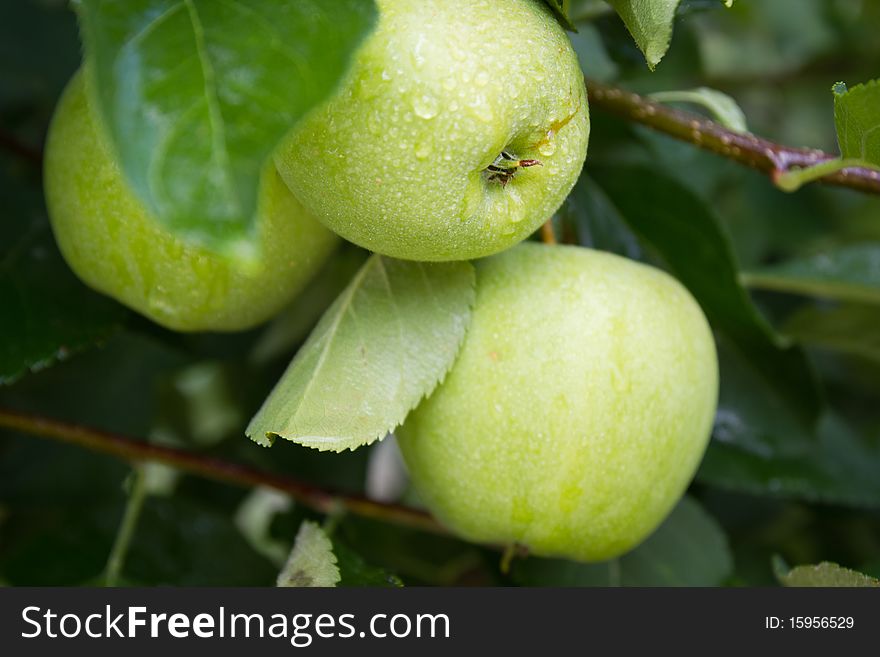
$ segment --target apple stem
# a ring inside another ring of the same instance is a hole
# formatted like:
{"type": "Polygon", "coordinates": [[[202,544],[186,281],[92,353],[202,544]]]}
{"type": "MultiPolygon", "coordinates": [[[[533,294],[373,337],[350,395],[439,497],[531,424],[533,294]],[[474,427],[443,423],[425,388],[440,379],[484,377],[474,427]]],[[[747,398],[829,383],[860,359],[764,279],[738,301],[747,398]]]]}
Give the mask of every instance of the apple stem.
{"type": "Polygon", "coordinates": [[[554,245],[558,243],[553,229],[552,219],[549,219],[541,225],[541,238],[543,243],[549,245],[554,245]]]}

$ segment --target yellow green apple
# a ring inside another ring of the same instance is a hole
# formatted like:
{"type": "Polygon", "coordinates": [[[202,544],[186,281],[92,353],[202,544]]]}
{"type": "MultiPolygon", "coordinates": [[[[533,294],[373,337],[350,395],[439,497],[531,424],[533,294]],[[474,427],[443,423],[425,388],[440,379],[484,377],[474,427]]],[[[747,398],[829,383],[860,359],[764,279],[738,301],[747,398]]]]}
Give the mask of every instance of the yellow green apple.
{"type": "Polygon", "coordinates": [[[400,447],[417,491],[438,518],[461,536],[474,541],[525,546],[534,554],[588,561],[609,559],[628,551],[648,536],[669,513],[691,480],[707,446],[717,402],[718,372],[714,339],[702,311],[687,290],[663,271],[613,255],[581,248],[527,243],[477,263],[477,293],[472,320],[460,354],[445,381],[409,416],[398,432],[400,447]]]}
{"type": "Polygon", "coordinates": [[[501,251],[524,239],[559,208],[579,176],[587,150],[589,119],[583,75],[569,40],[543,1],[531,0],[377,0],[380,13],[377,27],[356,53],[352,68],[338,92],[297,126],[277,150],[276,161],[281,176],[304,205],[326,225],[345,238],[368,249],[393,257],[430,261],[470,259],[501,251]]]}
{"type": "Polygon", "coordinates": [[[162,225],[140,200],[125,179],[87,91],[85,74],[80,70],[69,83],[52,119],[45,152],[44,188],[51,223],[61,251],[74,272],[91,287],[113,297],[164,326],[181,331],[207,330],[224,331],[245,329],[266,320],[287,303],[305,286],[339,240],[316,220],[293,197],[270,161],[262,175],[257,218],[260,256],[257,262],[218,254],[188,243],[162,225]]]}

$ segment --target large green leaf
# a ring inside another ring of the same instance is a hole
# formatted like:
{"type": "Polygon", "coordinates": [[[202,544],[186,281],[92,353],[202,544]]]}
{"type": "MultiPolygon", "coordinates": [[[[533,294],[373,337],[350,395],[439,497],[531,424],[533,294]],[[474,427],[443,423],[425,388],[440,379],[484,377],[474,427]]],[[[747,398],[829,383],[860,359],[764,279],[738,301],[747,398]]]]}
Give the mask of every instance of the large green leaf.
{"type": "Polygon", "coordinates": [[[36,177],[12,165],[5,157],[0,160],[0,204],[4,209],[4,219],[0,228],[0,379],[0,385],[10,383],[28,371],[41,369],[108,336],[118,328],[127,312],[118,304],[93,292],[77,280],[64,262],[55,244],[42,202],[36,177]]]}
{"type": "Polygon", "coordinates": [[[859,302],[880,303],[880,243],[866,243],[830,249],[807,257],[798,258],[742,275],[744,283],[749,287],[787,292],[859,302]]]}
{"type": "Polygon", "coordinates": [[[87,59],[94,68],[98,103],[123,168],[134,189],[159,219],[193,240],[227,253],[250,254],[259,176],[267,156],[304,113],[331,93],[346,70],[351,56],[374,22],[376,14],[373,0],[299,0],[293,3],[270,0],[82,0],[79,6],[87,59]]]}
{"type": "Polygon", "coordinates": [[[638,236],[661,255],[672,271],[690,290],[702,306],[714,328],[721,333],[761,376],[803,420],[814,420],[822,404],[812,371],[801,349],[788,346],[772,329],[753,304],[739,280],[736,260],[729,242],[712,210],[698,197],[675,180],[647,166],[625,166],[594,168],[592,173],[622,217],[638,236]]]}
{"type": "Polygon", "coordinates": [[[875,165],[880,165],[880,81],[874,80],[848,88],[844,83],[837,83],[833,88],[835,121],[839,146],[842,158],[863,160],[875,165]]]}
{"type": "Polygon", "coordinates": [[[685,496],[660,527],[640,546],[619,558],[598,564],[585,564],[569,561],[532,558],[514,563],[513,578],[522,584],[540,586],[718,586],[730,575],[733,564],[724,532],[715,520],[694,500],[685,496]]]}
{"type": "Polygon", "coordinates": [[[469,262],[423,263],[397,260],[373,254],[326,313],[247,429],[247,435],[262,445],[271,444],[276,435],[319,450],[341,451],[365,445],[381,438],[403,421],[409,411],[442,380],[454,361],[468,325],[475,294],[475,270],[469,262]]]}

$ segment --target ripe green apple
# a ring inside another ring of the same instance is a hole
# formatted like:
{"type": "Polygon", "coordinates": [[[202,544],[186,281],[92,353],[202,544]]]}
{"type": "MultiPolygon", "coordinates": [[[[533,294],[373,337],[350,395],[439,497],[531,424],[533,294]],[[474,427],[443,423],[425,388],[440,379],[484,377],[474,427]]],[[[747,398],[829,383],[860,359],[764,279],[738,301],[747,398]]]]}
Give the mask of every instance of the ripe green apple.
{"type": "Polygon", "coordinates": [[[580,248],[527,243],[477,263],[477,294],[471,324],[457,360],[444,382],[408,418],[396,434],[415,487],[440,520],[468,540],[527,546],[534,554],[594,562],[620,555],[647,537],[675,505],[693,476],[707,444],[717,403],[718,375],[714,339],[701,309],[685,288],[662,271],[613,255],[580,248]]]}
{"type": "Polygon", "coordinates": [[[284,185],[270,161],[262,177],[258,211],[260,260],[256,263],[219,255],[187,243],[163,226],[136,196],[122,174],[99,119],[89,100],[83,72],[76,73],[62,96],[50,127],[45,154],[44,186],[48,210],[56,239],[67,262],[84,282],[167,327],[178,330],[240,330],[258,324],[277,312],[305,286],[339,240],[305,211],[284,185]]]}
{"type": "Polygon", "coordinates": [[[293,192],[319,220],[345,238],[373,251],[399,258],[436,261],[477,258],[501,251],[524,239],[557,210],[579,176],[587,151],[589,116],[583,76],[568,37],[543,2],[535,0],[378,0],[380,15],[377,27],[357,52],[350,73],[335,96],[310,114],[283,142],[275,157],[280,174],[293,192]]]}

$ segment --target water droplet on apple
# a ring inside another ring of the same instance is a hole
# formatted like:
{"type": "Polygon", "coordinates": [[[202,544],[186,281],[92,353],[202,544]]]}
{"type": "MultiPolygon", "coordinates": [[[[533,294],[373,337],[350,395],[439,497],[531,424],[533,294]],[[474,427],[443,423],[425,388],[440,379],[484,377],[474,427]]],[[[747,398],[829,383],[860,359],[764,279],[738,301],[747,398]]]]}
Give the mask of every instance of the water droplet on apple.
{"type": "Polygon", "coordinates": [[[551,157],[556,151],[556,137],[554,131],[548,131],[546,138],[540,143],[538,149],[540,154],[545,157],[551,157]]]}
{"type": "Polygon", "coordinates": [[[477,85],[482,87],[486,86],[489,81],[489,74],[485,71],[480,71],[475,78],[475,82],[477,85]]]}
{"type": "Polygon", "coordinates": [[[436,98],[428,94],[424,94],[416,97],[414,101],[414,110],[417,116],[427,120],[431,119],[437,115],[439,108],[439,104],[436,98]]]}
{"type": "Polygon", "coordinates": [[[432,147],[430,142],[424,141],[416,144],[415,151],[415,155],[417,159],[424,160],[430,155],[432,151],[432,147]]]}
{"type": "Polygon", "coordinates": [[[374,111],[369,114],[367,120],[367,127],[370,133],[375,134],[379,134],[382,130],[382,119],[378,111],[374,111]]]}

